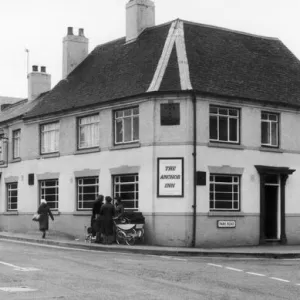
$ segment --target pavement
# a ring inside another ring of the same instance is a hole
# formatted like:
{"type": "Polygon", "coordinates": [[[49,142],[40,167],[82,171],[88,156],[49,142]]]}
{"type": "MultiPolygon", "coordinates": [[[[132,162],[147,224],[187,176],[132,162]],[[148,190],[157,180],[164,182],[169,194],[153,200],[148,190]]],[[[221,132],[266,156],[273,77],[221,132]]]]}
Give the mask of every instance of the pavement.
{"type": "Polygon", "coordinates": [[[110,245],[106,245],[87,242],[83,240],[76,239],[72,236],[65,235],[58,232],[49,232],[47,238],[42,240],[40,232],[36,231],[21,233],[2,231],[0,231],[0,240],[8,240],[20,242],[49,245],[78,249],[99,251],[146,254],[150,255],[179,256],[195,256],[218,257],[244,257],[267,258],[275,258],[279,259],[290,258],[300,258],[300,245],[270,245],[248,246],[213,248],[171,247],[136,244],[132,246],[114,244],[110,245]]]}

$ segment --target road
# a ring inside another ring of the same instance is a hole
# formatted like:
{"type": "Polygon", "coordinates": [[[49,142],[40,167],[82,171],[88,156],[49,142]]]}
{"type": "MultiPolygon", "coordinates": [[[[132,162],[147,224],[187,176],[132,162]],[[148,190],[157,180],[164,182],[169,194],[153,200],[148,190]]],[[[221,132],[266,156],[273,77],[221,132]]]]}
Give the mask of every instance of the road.
{"type": "Polygon", "coordinates": [[[300,260],[250,259],[233,258],[173,257],[136,254],[126,254],[63,248],[47,245],[37,245],[28,243],[0,240],[0,300],[31,299],[83,299],[88,300],[99,299],[198,299],[228,300],[236,299],[265,299],[298,299],[300,292],[300,273],[299,268],[300,260]]]}

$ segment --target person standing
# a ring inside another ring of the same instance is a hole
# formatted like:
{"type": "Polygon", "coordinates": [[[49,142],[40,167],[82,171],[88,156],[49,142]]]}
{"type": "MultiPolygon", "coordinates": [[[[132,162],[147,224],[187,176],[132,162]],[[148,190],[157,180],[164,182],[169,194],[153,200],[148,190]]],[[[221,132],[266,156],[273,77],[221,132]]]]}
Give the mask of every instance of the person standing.
{"type": "Polygon", "coordinates": [[[51,218],[53,222],[54,220],[54,218],[50,209],[45,199],[41,199],[41,203],[38,209],[37,213],[40,214],[39,223],[39,230],[43,232],[42,238],[45,238],[46,236],[46,232],[49,228],[49,215],[51,218]]]}
{"type": "Polygon", "coordinates": [[[116,196],[118,197],[115,197],[115,218],[117,223],[122,223],[122,219],[124,215],[124,206],[120,197],[116,196]]]}
{"type": "Polygon", "coordinates": [[[106,203],[102,205],[101,209],[100,210],[100,215],[104,217],[102,218],[101,231],[104,238],[103,243],[106,244],[110,244],[112,243],[113,235],[113,226],[114,226],[113,222],[113,218],[115,214],[115,210],[114,205],[110,202],[112,202],[112,198],[110,196],[106,196],[105,199],[106,203]]]}
{"type": "Polygon", "coordinates": [[[94,203],[93,204],[92,215],[91,220],[91,224],[93,236],[96,236],[96,238],[95,242],[98,243],[100,242],[101,220],[100,211],[101,207],[103,204],[104,196],[102,195],[98,195],[98,196],[94,203]]]}

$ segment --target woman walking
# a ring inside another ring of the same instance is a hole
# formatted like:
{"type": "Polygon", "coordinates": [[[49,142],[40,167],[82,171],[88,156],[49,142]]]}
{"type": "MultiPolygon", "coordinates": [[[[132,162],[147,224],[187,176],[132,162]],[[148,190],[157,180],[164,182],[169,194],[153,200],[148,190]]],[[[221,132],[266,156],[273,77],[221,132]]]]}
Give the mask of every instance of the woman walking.
{"type": "Polygon", "coordinates": [[[37,213],[40,214],[39,223],[39,230],[43,232],[42,238],[45,238],[46,236],[46,232],[49,228],[49,215],[51,218],[53,222],[54,220],[54,218],[50,209],[47,204],[46,200],[44,199],[42,199],[39,207],[37,213]]]}

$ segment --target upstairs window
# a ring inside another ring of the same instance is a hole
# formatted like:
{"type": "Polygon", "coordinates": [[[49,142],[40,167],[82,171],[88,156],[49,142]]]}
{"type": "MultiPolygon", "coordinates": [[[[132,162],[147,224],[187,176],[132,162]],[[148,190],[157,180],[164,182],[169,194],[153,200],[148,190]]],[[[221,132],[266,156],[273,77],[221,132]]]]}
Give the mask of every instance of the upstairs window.
{"type": "Polygon", "coordinates": [[[262,146],[273,147],[278,147],[279,145],[279,116],[278,114],[263,112],[261,114],[261,144],[262,146]]]}
{"type": "Polygon", "coordinates": [[[45,124],[40,126],[41,134],[41,154],[51,153],[60,151],[59,150],[59,125],[58,121],[53,123],[45,124]]]}
{"type": "Polygon", "coordinates": [[[20,156],[20,141],[21,131],[19,128],[18,130],[14,130],[12,134],[13,144],[13,159],[21,157],[20,156]]]}
{"type": "Polygon", "coordinates": [[[130,108],[122,110],[115,111],[114,114],[115,141],[115,144],[123,144],[127,143],[138,142],[139,140],[139,109],[140,108],[136,107],[134,108],[130,108]]]}
{"type": "Polygon", "coordinates": [[[99,145],[99,114],[95,115],[93,115],[79,118],[78,121],[78,149],[83,149],[87,148],[98,147],[99,145]]]}
{"type": "Polygon", "coordinates": [[[227,108],[214,106],[210,106],[209,114],[209,118],[210,124],[209,122],[210,129],[209,127],[210,135],[210,141],[216,142],[239,143],[239,134],[240,130],[239,125],[239,117],[240,113],[239,109],[231,108],[227,108]]]}

